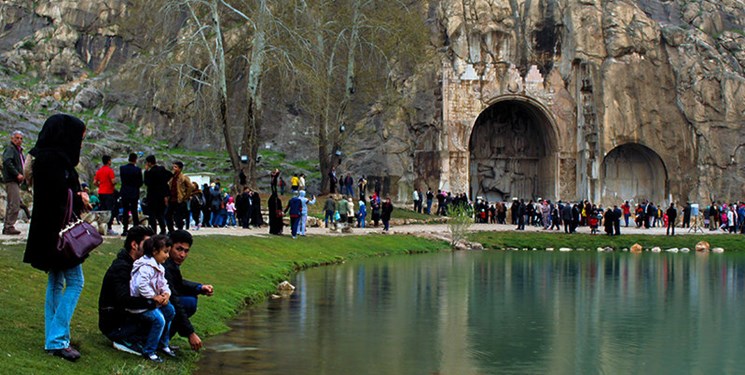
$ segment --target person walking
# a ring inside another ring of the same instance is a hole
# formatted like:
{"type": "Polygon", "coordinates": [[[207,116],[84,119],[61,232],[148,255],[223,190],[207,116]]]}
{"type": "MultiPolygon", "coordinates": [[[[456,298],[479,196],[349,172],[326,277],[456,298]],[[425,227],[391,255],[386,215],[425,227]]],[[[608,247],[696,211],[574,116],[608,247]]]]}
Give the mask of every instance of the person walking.
{"type": "Polygon", "coordinates": [[[172,173],[162,166],[157,164],[156,156],[152,155],[146,156],[146,169],[144,173],[144,183],[147,188],[147,203],[149,214],[148,222],[154,233],[158,233],[158,228],[160,228],[160,234],[166,234],[166,225],[165,214],[169,193],[168,181],[173,177],[172,173]]]}
{"type": "Polygon", "coordinates": [[[289,213],[291,222],[291,234],[293,239],[295,239],[297,235],[302,212],[302,202],[298,196],[299,192],[295,191],[293,193],[293,198],[290,199],[283,213],[289,213]]]}
{"type": "Polygon", "coordinates": [[[3,153],[3,168],[2,173],[3,181],[6,186],[7,200],[5,221],[4,223],[3,234],[10,235],[18,235],[21,233],[15,226],[22,203],[20,193],[20,185],[24,180],[23,172],[25,162],[22,145],[23,137],[23,133],[17,130],[12,133],[10,142],[5,149],[3,153]]]}
{"type": "Polygon", "coordinates": [[[79,217],[84,210],[90,207],[87,194],[82,192],[76,167],[79,163],[86,127],[82,121],[72,116],[64,114],[57,114],[48,118],[41,129],[35,147],[29,152],[35,158],[32,169],[34,178],[33,212],[23,261],[38,269],[47,273],[47,284],[45,302],[44,349],[51,354],[70,361],[76,361],[82,355],[70,343],[70,324],[83,288],[84,281],[82,265],[84,259],[68,258],[57,250],[58,233],[64,225],[70,191],[72,192],[72,211],[79,217]]]}
{"type": "Polygon", "coordinates": [[[126,236],[129,225],[130,211],[133,219],[133,226],[138,226],[140,223],[138,211],[140,188],[143,184],[143,177],[142,170],[137,165],[137,154],[131,152],[128,157],[128,164],[121,166],[120,169],[121,187],[120,192],[123,211],[123,218],[122,222],[123,226],[122,236],[126,236]]]}
{"type": "Polygon", "coordinates": [[[384,230],[387,232],[389,229],[392,212],[394,207],[393,206],[390,197],[386,197],[385,200],[382,205],[382,211],[381,218],[384,225],[384,230]]]}
{"type": "Polygon", "coordinates": [[[112,228],[113,222],[118,214],[116,207],[115,189],[116,177],[114,172],[111,167],[112,159],[110,155],[103,155],[102,160],[103,166],[96,171],[94,178],[94,185],[98,187],[98,195],[100,202],[100,206],[101,210],[107,210],[111,212],[111,216],[107,224],[107,235],[116,235],[112,228]]]}

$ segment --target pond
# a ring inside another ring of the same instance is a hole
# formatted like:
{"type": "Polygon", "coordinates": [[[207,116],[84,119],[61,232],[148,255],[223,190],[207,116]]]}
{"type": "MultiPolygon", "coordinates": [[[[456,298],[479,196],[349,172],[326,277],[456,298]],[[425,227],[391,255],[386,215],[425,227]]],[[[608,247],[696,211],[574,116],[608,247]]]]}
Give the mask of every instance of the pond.
{"type": "Polygon", "coordinates": [[[298,288],[291,297],[251,307],[231,324],[232,331],[209,340],[197,374],[428,374],[647,373],[664,374],[745,373],[745,256],[737,254],[660,254],[474,251],[367,259],[300,272],[292,282],[298,288]]]}

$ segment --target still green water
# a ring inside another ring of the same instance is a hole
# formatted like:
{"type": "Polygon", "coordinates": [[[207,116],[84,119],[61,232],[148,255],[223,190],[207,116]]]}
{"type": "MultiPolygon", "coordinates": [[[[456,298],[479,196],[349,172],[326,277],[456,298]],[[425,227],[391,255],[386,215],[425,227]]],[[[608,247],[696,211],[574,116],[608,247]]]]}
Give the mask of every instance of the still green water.
{"type": "Polygon", "coordinates": [[[275,300],[253,307],[233,322],[231,332],[209,340],[198,373],[209,374],[545,374],[745,374],[745,257],[737,254],[669,254],[510,252],[487,251],[450,253],[369,259],[300,272],[292,282],[298,289],[289,299],[275,300]]]}

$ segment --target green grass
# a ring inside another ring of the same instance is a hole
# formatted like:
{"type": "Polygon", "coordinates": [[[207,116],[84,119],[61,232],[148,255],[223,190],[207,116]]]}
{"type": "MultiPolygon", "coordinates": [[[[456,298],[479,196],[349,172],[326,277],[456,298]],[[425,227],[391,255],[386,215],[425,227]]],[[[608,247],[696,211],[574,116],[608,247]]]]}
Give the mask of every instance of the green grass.
{"type": "MultiPolygon", "coordinates": [[[[3,314],[3,322],[0,326],[0,374],[155,374],[190,373],[199,355],[190,351],[182,351],[178,358],[159,365],[148,363],[138,357],[114,350],[97,328],[97,301],[103,275],[118,251],[122,241],[109,239],[84,262],[85,286],[72,322],[72,340],[84,356],[75,364],[43,353],[44,324],[44,298],[47,275],[21,262],[24,244],[0,244],[0,273],[4,276],[0,288],[0,304],[3,314]]],[[[240,237],[222,236],[196,237],[189,259],[181,270],[188,279],[213,284],[216,292],[213,297],[200,298],[199,309],[192,321],[202,339],[227,331],[227,323],[248,303],[262,301],[268,293],[273,292],[277,283],[287,278],[297,270],[356,258],[397,254],[440,251],[448,247],[446,243],[429,241],[411,236],[368,235],[339,237],[325,236],[310,236],[297,241],[287,237],[240,237]]],[[[189,345],[183,338],[176,338],[173,343],[184,348],[189,345]]]]}
{"type": "Polygon", "coordinates": [[[581,248],[594,251],[599,247],[609,246],[617,250],[630,247],[637,242],[646,249],[658,246],[664,249],[676,247],[681,248],[686,247],[693,250],[697,241],[708,241],[712,247],[721,247],[728,251],[741,251],[745,248],[742,235],[691,235],[667,237],[668,236],[634,235],[608,236],[604,235],[544,233],[490,232],[469,233],[469,240],[481,243],[487,249],[517,248],[540,249],[553,248],[557,250],[561,247],[576,249],[581,248]]]}

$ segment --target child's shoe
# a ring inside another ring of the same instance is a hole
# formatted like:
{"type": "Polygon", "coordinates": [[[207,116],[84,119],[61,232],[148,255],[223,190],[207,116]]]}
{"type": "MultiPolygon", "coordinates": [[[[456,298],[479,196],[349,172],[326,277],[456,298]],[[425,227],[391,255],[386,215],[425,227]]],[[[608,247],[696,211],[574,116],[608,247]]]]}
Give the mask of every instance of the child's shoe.
{"type": "Polygon", "coordinates": [[[176,357],[176,353],[174,349],[170,347],[164,347],[160,349],[162,353],[174,358],[176,357]]]}

